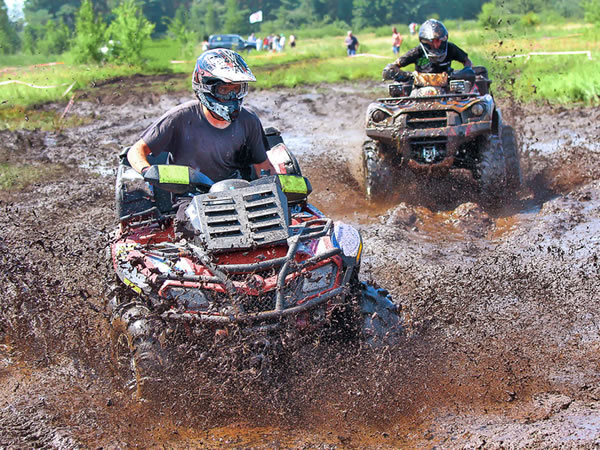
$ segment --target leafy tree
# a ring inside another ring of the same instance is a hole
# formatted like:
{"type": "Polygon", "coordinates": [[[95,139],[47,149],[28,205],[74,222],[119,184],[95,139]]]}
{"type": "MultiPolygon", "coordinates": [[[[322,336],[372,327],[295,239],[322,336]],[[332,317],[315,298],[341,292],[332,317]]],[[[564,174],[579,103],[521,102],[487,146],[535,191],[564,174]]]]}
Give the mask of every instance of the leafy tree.
{"type": "Polygon", "coordinates": [[[250,13],[248,9],[241,9],[237,0],[226,0],[225,4],[226,8],[223,26],[223,31],[226,33],[241,34],[247,32],[249,29],[249,25],[247,18],[250,13]]]}
{"type": "Polygon", "coordinates": [[[61,18],[58,22],[54,21],[48,21],[45,26],[42,33],[43,38],[37,42],[36,48],[37,52],[44,54],[58,54],[68,51],[70,31],[61,18]]]}
{"type": "Polygon", "coordinates": [[[105,40],[106,25],[100,16],[96,17],[93,10],[93,6],[91,0],[83,0],[75,19],[75,33],[72,51],[74,57],[77,62],[89,62],[91,61],[100,62],[103,56],[100,49],[105,40]]]}
{"type": "Polygon", "coordinates": [[[24,7],[25,19],[28,24],[35,23],[40,24],[44,24],[48,21],[39,22],[35,22],[35,18],[39,11],[44,10],[48,13],[51,19],[62,18],[64,22],[73,27],[75,16],[81,4],[81,0],[63,0],[59,1],[53,0],[26,0],[24,7]]]}
{"type": "Polygon", "coordinates": [[[584,17],[586,21],[596,24],[600,24],[600,0],[584,0],[580,3],[584,11],[584,17]]]}
{"type": "Polygon", "coordinates": [[[19,39],[14,24],[9,20],[6,7],[3,1],[0,4],[0,54],[5,54],[14,53],[17,49],[19,45],[19,39]]]}
{"type": "Polygon", "coordinates": [[[215,34],[218,29],[219,24],[217,15],[212,3],[212,2],[207,5],[205,16],[205,31],[207,35],[215,34]]]}
{"type": "Polygon", "coordinates": [[[174,18],[165,18],[166,23],[169,36],[176,40],[180,47],[182,55],[187,55],[192,53],[194,44],[198,41],[198,36],[199,32],[188,27],[189,20],[189,16],[182,6],[177,12],[174,18]]]}
{"type": "Polygon", "coordinates": [[[124,0],[113,12],[115,16],[108,29],[108,36],[118,45],[116,50],[112,56],[114,60],[131,64],[138,64],[142,62],[142,51],[144,46],[149,40],[154,27],[143,14],[141,9],[135,0],[124,0]]]}

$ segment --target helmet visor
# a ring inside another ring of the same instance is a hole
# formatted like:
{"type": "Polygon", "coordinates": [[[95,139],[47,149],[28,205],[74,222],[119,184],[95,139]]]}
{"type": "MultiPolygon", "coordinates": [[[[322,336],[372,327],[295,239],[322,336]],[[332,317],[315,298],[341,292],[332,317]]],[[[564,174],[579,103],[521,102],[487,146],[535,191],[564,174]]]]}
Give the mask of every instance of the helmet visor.
{"type": "Polygon", "coordinates": [[[425,51],[427,57],[432,60],[441,60],[446,57],[447,51],[447,39],[433,39],[431,40],[422,38],[420,41],[424,51],[425,51]]]}

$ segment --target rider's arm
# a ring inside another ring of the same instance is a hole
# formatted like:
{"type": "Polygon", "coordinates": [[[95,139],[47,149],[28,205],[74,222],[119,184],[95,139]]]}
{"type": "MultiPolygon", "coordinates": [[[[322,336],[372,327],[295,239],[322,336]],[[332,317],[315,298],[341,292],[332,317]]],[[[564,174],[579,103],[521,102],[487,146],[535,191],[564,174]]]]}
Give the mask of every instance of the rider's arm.
{"type": "Polygon", "coordinates": [[[464,66],[464,67],[468,68],[472,67],[472,63],[470,59],[468,58],[467,57],[466,61],[463,62],[464,66]]]}
{"type": "Polygon", "coordinates": [[[151,166],[147,159],[148,155],[152,152],[150,148],[143,139],[140,139],[131,147],[127,154],[127,157],[130,164],[137,172],[141,173],[142,169],[151,166]]]}
{"type": "Polygon", "coordinates": [[[416,47],[406,52],[403,56],[401,56],[394,62],[397,66],[401,68],[406,66],[410,64],[416,63],[420,57],[420,47],[416,47]]]}
{"type": "Polygon", "coordinates": [[[254,164],[254,167],[257,175],[260,176],[262,170],[266,170],[270,175],[274,175],[278,173],[277,172],[275,168],[271,163],[269,159],[268,158],[263,162],[258,164],[254,164]]]}

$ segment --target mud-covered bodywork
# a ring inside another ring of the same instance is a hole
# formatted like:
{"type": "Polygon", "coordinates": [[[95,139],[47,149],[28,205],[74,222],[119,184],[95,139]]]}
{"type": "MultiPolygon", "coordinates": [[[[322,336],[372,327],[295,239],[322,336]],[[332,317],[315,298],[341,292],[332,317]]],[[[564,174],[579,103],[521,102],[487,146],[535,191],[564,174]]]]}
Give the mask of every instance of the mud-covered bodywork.
{"type": "Polygon", "coordinates": [[[464,159],[470,156],[466,147],[480,136],[496,132],[499,121],[499,112],[495,110],[493,98],[489,95],[480,96],[476,94],[456,95],[421,97],[383,98],[370,105],[367,112],[366,131],[367,136],[383,143],[386,147],[393,148],[412,170],[433,173],[444,173],[455,165],[466,165],[470,163],[464,159]],[[483,111],[476,114],[472,111],[475,105],[483,111]]]}
{"type": "Polygon", "coordinates": [[[514,190],[519,185],[520,171],[514,132],[502,123],[502,117],[489,90],[490,81],[484,68],[477,68],[476,73],[470,70],[458,72],[452,77],[445,74],[412,74],[409,82],[389,84],[390,97],[381,98],[369,105],[366,116],[366,134],[370,139],[363,145],[363,165],[365,172],[365,185],[367,196],[371,198],[381,195],[390,188],[390,184],[400,182],[397,168],[406,167],[416,173],[443,178],[452,169],[468,169],[486,193],[497,195],[505,188],[514,190]]]}
{"type": "Polygon", "coordinates": [[[221,193],[196,195],[186,209],[192,237],[178,240],[171,223],[152,220],[145,224],[127,223],[121,238],[112,245],[113,263],[119,278],[134,291],[148,297],[165,320],[184,319],[199,323],[228,324],[243,322],[261,326],[279,326],[282,318],[297,314],[297,323],[301,328],[320,324],[333,304],[326,304],[331,299],[338,301],[348,292],[350,280],[360,263],[362,244],[358,231],[346,224],[333,222],[309,204],[292,207],[290,212],[278,178],[272,177],[272,182],[221,193]]]}
{"type": "Polygon", "coordinates": [[[258,347],[247,361],[258,361],[258,373],[268,367],[266,349],[283,334],[309,334],[317,329],[362,337],[371,346],[392,343],[401,331],[398,310],[385,291],[361,284],[358,279],[363,246],[360,232],[350,225],[330,219],[307,201],[312,188],[308,179],[301,175],[298,163],[278,135],[270,135],[269,159],[279,173],[271,176],[230,179],[214,183],[196,170],[184,166],[154,164],[141,176],[123,160],[117,175],[117,207],[119,226],[109,251],[120,288],[109,303],[113,336],[113,353],[124,378],[133,377],[138,396],[145,396],[145,381],[165,365],[161,342],[165,335],[179,330],[188,339],[206,342],[241,333],[250,339],[247,349],[258,347]]]}

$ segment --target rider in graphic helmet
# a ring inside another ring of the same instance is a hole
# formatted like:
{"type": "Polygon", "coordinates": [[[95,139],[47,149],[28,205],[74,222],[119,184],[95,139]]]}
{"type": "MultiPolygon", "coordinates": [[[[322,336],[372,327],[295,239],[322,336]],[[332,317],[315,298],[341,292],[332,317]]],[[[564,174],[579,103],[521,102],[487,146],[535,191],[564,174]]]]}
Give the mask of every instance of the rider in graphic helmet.
{"type": "Polygon", "coordinates": [[[459,61],[466,67],[472,67],[472,63],[468,57],[467,53],[454,44],[448,41],[448,32],[442,22],[434,19],[429,19],[422,24],[419,30],[419,37],[420,45],[410,50],[399,58],[393,63],[387,65],[383,72],[383,79],[395,79],[403,72],[399,69],[410,64],[415,64],[415,71],[425,73],[441,73],[450,71],[452,61],[459,61]]]}
{"type": "Polygon", "coordinates": [[[248,83],[257,81],[248,66],[239,54],[229,49],[213,49],[205,52],[198,57],[192,78],[192,87],[196,95],[197,99],[172,108],[145,130],[141,137],[131,148],[128,153],[128,160],[133,168],[142,173],[150,166],[149,155],[156,156],[165,151],[171,154],[173,164],[189,166],[201,171],[215,182],[236,177],[253,164],[256,173],[277,173],[266,156],[267,144],[261,122],[255,113],[241,106],[248,91],[248,83]]]}
{"type": "Polygon", "coordinates": [[[248,92],[248,82],[256,82],[255,77],[246,63],[239,54],[231,50],[225,49],[215,49],[203,53],[197,60],[192,78],[192,87],[198,99],[212,113],[229,122],[236,119],[240,112],[243,100],[248,92]]]}

